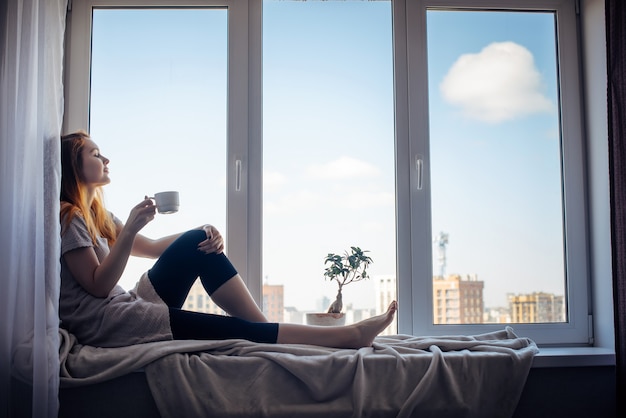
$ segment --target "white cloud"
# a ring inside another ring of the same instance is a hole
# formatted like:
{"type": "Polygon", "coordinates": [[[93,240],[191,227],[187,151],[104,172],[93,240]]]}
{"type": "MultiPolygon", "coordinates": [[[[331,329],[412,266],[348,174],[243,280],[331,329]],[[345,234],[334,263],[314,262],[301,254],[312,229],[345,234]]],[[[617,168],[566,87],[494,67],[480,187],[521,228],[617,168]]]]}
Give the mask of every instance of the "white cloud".
{"type": "Polygon", "coordinates": [[[541,92],[542,84],[541,75],[535,65],[532,53],[524,47],[513,42],[491,43],[477,54],[465,54],[460,56],[447,73],[440,86],[444,99],[450,103],[459,106],[468,117],[488,122],[501,122],[534,113],[553,111],[553,103],[541,92]]]}
{"type": "Polygon", "coordinates": [[[376,166],[360,160],[350,157],[345,156],[330,162],[323,164],[314,164],[308,167],[307,172],[308,176],[316,179],[335,180],[342,179],[370,177],[375,177],[379,175],[380,171],[376,166]]]}

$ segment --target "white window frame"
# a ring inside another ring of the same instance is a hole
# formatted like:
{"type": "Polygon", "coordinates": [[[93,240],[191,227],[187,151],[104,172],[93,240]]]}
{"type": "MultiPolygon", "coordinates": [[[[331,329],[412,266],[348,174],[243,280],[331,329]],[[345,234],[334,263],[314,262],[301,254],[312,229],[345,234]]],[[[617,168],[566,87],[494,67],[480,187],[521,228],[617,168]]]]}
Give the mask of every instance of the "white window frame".
{"type": "Polygon", "coordinates": [[[398,176],[399,200],[398,225],[410,225],[410,229],[398,227],[398,247],[405,250],[397,256],[400,261],[398,277],[412,277],[411,282],[399,280],[400,314],[400,332],[431,335],[454,334],[478,334],[502,329],[503,324],[433,325],[432,276],[432,248],[429,159],[428,82],[426,27],[426,13],[428,9],[523,11],[543,11],[554,12],[557,26],[559,89],[561,120],[564,210],[566,291],[569,322],[542,324],[511,324],[517,334],[527,336],[542,345],[589,345],[592,341],[591,313],[588,298],[589,275],[584,151],[578,51],[575,0],[430,0],[396,0],[393,5],[397,39],[406,39],[406,45],[396,44],[396,86],[406,85],[407,97],[402,97],[403,103],[397,103],[397,125],[407,130],[397,132],[398,157],[408,156],[398,162],[406,166],[398,176]],[[418,175],[415,162],[418,157],[423,160],[422,189],[418,190],[416,183],[418,175]],[[407,51],[406,58],[398,56],[398,48],[407,51]],[[405,37],[398,31],[406,31],[405,37]]]}
{"type": "Polygon", "coordinates": [[[260,198],[261,178],[250,173],[260,172],[261,162],[261,35],[261,2],[247,2],[239,0],[187,0],[182,5],[170,0],[130,1],[122,2],[114,0],[75,0],[70,3],[67,25],[65,91],[65,101],[66,107],[63,131],[70,132],[79,129],[89,129],[90,79],[92,19],[94,8],[132,8],[145,7],[156,8],[165,7],[188,8],[226,8],[228,12],[228,51],[227,170],[227,252],[246,282],[255,300],[260,301],[262,296],[262,281],[249,278],[260,277],[261,263],[261,235],[258,227],[261,223],[260,198]],[[250,19],[249,14],[258,15],[255,19],[250,19]]]}
{"type": "MultiPolygon", "coordinates": [[[[181,6],[172,0],[137,0],[126,2],[110,0],[73,0],[67,26],[65,101],[66,105],[64,132],[89,127],[89,106],[91,11],[93,7],[224,7],[228,8],[228,168],[227,219],[228,253],[247,283],[255,300],[260,303],[262,296],[262,254],[262,0],[188,0],[181,6]]],[[[470,0],[391,0],[393,10],[396,164],[396,235],[399,314],[399,333],[420,335],[475,334],[503,329],[503,324],[462,325],[432,325],[432,246],[431,242],[428,159],[428,114],[426,44],[426,10],[430,7],[469,9],[470,0]],[[424,158],[423,189],[418,191],[415,184],[417,174],[414,162],[417,154],[424,158]]],[[[589,345],[592,333],[590,305],[588,301],[589,279],[585,175],[583,154],[584,150],[575,5],[575,0],[472,0],[471,7],[481,9],[554,11],[557,15],[559,48],[559,75],[562,135],[567,144],[564,150],[564,181],[566,217],[567,300],[570,322],[562,324],[513,324],[516,333],[529,337],[542,345],[589,345]]]]}

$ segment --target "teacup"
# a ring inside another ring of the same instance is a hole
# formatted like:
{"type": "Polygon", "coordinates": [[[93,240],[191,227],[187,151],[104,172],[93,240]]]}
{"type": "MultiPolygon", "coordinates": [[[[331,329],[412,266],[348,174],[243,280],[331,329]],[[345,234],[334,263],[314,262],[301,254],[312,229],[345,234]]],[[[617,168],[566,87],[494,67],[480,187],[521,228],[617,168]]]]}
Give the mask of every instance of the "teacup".
{"type": "Polygon", "coordinates": [[[155,202],[158,212],[162,214],[169,214],[177,212],[179,209],[179,192],[175,191],[167,191],[163,192],[155,193],[154,198],[155,202]]]}

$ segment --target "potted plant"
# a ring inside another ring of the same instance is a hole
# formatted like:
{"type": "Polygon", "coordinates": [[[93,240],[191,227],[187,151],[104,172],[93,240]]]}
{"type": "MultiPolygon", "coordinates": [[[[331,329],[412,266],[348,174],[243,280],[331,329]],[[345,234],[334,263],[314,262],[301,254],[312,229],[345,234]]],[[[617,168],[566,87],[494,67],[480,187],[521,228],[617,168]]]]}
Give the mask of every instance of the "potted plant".
{"type": "Polygon", "coordinates": [[[307,323],[317,325],[343,325],[345,322],[345,314],[341,312],[343,307],[342,296],[343,287],[351,283],[360,281],[368,278],[367,269],[373,261],[370,257],[366,255],[367,250],[362,250],[358,247],[352,246],[349,254],[347,250],[343,255],[329,253],[325,259],[325,270],[324,275],[326,279],[337,282],[338,289],[336,297],[326,313],[307,313],[307,323]]]}

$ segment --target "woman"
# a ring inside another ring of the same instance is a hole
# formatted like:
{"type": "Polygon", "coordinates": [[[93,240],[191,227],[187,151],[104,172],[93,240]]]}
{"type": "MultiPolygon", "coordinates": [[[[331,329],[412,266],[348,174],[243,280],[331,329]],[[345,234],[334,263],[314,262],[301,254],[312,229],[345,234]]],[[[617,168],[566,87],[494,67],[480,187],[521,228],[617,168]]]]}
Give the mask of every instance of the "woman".
{"type": "Polygon", "coordinates": [[[397,309],[396,302],[391,303],[386,313],[351,325],[339,327],[321,327],[282,323],[269,323],[254,301],[242,279],[223,252],[224,242],[218,230],[209,224],[184,233],[153,240],[138,233],[155,216],[155,204],[147,196],[133,208],[125,224],[103,207],[102,187],[110,182],[107,158],[100,154],[98,147],[84,130],[61,137],[62,175],[60,216],[62,225],[60,314],[62,327],[75,334],[81,343],[101,347],[125,346],[144,342],[175,339],[219,339],[240,338],[256,342],[309,344],[341,348],[357,348],[371,345],[375,337],[391,323],[397,309]],[[198,277],[211,297],[229,316],[215,315],[181,310],[190,288],[198,277]],[[143,275],[133,290],[127,292],[117,284],[131,255],[158,259],[153,267],[143,275]]]}

